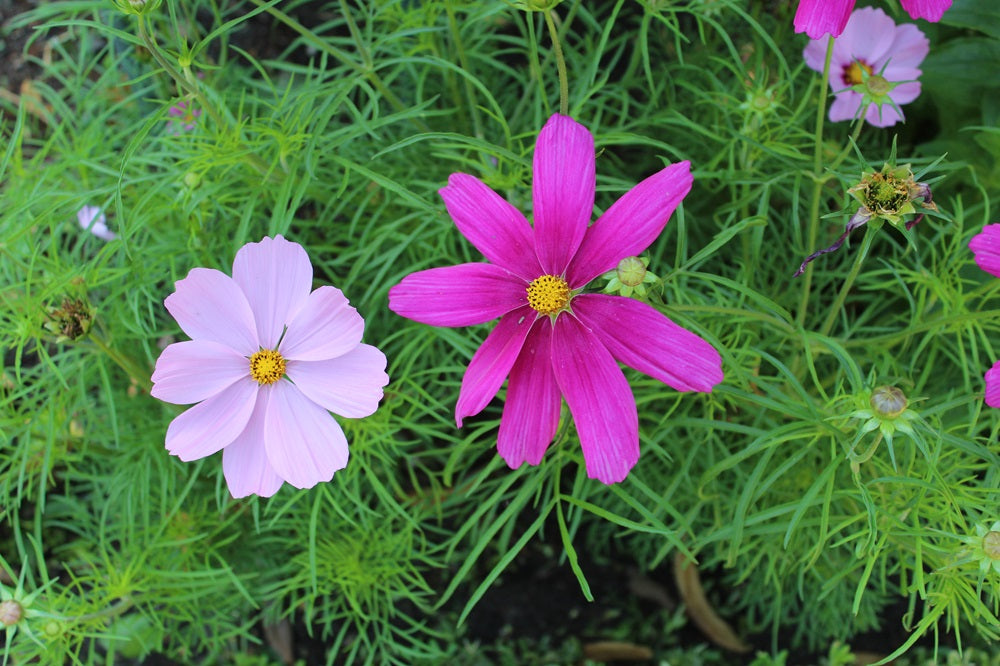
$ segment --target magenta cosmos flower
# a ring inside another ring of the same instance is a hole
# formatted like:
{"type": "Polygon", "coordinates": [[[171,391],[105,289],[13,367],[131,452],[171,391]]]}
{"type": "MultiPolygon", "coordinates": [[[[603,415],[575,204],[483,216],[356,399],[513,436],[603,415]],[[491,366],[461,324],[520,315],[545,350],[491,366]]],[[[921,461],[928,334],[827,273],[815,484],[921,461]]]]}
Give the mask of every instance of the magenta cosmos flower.
{"type": "Polygon", "coordinates": [[[676,325],[651,306],[627,297],[581,292],[588,282],[650,246],[692,184],[689,162],[676,163],[654,174],[626,193],[589,228],[595,193],[595,140],[587,129],[567,116],[553,115],[538,136],[533,163],[534,229],[520,212],[473,175],[454,173],[440,193],[459,231],[491,262],[435,268],[411,274],[389,291],[390,309],[405,317],[436,326],[469,326],[501,318],[471,360],[463,379],[455,411],[457,424],[483,410],[508,378],[507,394],[498,434],[498,451],[510,467],[539,463],[558,428],[562,396],[566,399],[580,438],[588,476],[609,484],[623,480],[639,457],[637,410],[631,390],[616,359],[681,391],[709,391],[723,379],[719,353],[702,338],[676,325]]]}
{"type": "MultiPolygon", "coordinates": [[[[805,32],[811,39],[818,39],[827,34],[837,37],[843,33],[855,4],[855,0],[800,0],[794,21],[795,32],[805,32]]],[[[944,12],[952,5],[952,0],[901,0],[901,4],[913,19],[922,18],[932,22],[939,22],[944,12]]]]}
{"type": "Polygon", "coordinates": [[[189,131],[195,128],[197,119],[201,114],[201,110],[196,108],[187,101],[181,101],[168,109],[168,114],[171,118],[168,122],[168,129],[173,132],[176,132],[176,125],[180,125],[184,130],[189,131]]]}
{"type": "MultiPolygon", "coordinates": [[[[852,14],[842,35],[834,41],[829,81],[835,97],[829,112],[829,119],[835,122],[855,119],[863,111],[866,121],[877,127],[891,126],[903,118],[897,106],[914,101],[921,93],[921,84],[916,80],[922,72],[918,67],[929,51],[929,41],[917,27],[911,24],[896,25],[881,9],[863,8],[852,14]]],[[[805,49],[804,57],[808,66],[815,71],[823,72],[826,49],[825,40],[812,40],[805,49]]]]}
{"type": "Polygon", "coordinates": [[[272,496],[285,481],[298,488],[308,488],[328,480],[348,463],[348,445],[342,429],[329,412],[353,419],[373,414],[387,384],[385,356],[375,347],[361,343],[364,321],[338,288],[323,286],[311,291],[312,267],[304,248],[279,236],[243,246],[235,256],[232,278],[215,269],[196,268],[175,284],[175,291],[164,301],[168,310],[191,340],[172,344],[162,351],[152,376],[152,396],[173,404],[197,404],[173,419],[166,433],[166,449],[184,461],[197,460],[223,449],[223,470],[232,496],[272,496]]]}
{"type": "MultiPolygon", "coordinates": [[[[975,261],[980,268],[996,277],[1000,277],[1000,224],[985,225],[982,231],[971,239],[969,246],[974,254],[975,261]]],[[[995,408],[1000,408],[1000,361],[997,361],[985,375],[985,383],[986,387],[985,400],[986,404],[995,408]]]]}

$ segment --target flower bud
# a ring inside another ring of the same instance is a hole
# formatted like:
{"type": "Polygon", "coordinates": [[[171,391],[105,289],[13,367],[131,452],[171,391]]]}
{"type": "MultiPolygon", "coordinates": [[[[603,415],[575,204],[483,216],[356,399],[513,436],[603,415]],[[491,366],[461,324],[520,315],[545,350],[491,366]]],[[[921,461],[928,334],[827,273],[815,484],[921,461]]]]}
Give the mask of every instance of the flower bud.
{"type": "Polygon", "coordinates": [[[1000,531],[990,530],[983,538],[983,550],[986,556],[995,561],[1000,561],[1000,531]]]}
{"type": "Polygon", "coordinates": [[[885,385],[875,388],[870,399],[870,406],[877,415],[884,418],[893,419],[897,417],[905,411],[908,405],[908,401],[904,393],[898,387],[885,385]]]}
{"type": "Polygon", "coordinates": [[[0,626],[9,627],[17,624],[23,617],[23,608],[20,603],[13,599],[10,599],[0,602],[0,626]]]}
{"type": "Polygon", "coordinates": [[[646,274],[646,264],[639,257],[626,257],[619,262],[616,271],[617,276],[622,284],[628,287],[635,287],[643,282],[646,274]]]}

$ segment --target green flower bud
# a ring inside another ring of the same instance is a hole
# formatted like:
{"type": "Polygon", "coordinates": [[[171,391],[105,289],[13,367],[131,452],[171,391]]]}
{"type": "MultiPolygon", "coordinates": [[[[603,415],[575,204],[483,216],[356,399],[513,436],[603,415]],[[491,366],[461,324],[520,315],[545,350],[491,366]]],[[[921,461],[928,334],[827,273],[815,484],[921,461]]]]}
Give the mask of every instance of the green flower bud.
{"type": "Polygon", "coordinates": [[[622,284],[629,287],[635,287],[642,283],[646,274],[646,264],[639,257],[626,257],[620,261],[616,270],[617,276],[622,284]]]}
{"type": "Polygon", "coordinates": [[[908,401],[905,395],[899,388],[892,386],[880,386],[873,390],[869,403],[874,411],[879,417],[893,419],[897,417],[905,411],[908,405],[908,401]]]}
{"type": "Polygon", "coordinates": [[[983,538],[983,550],[985,555],[989,558],[995,561],[1000,561],[1000,531],[990,530],[983,538]]]}
{"type": "Polygon", "coordinates": [[[0,626],[7,627],[13,626],[20,622],[24,614],[24,610],[20,603],[13,599],[8,599],[0,602],[0,626]]]}

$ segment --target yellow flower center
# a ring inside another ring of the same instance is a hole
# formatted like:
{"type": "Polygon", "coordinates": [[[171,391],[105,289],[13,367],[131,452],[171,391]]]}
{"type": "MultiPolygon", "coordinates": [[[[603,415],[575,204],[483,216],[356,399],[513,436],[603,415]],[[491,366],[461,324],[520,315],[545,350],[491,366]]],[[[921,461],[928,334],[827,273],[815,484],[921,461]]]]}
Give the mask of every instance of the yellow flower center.
{"type": "Polygon", "coordinates": [[[251,377],[261,385],[267,385],[275,383],[284,375],[286,368],[286,362],[280,353],[276,350],[261,350],[250,356],[250,371],[251,377]]]}
{"type": "Polygon", "coordinates": [[[529,305],[542,315],[550,315],[561,311],[568,303],[571,295],[568,283],[563,278],[552,275],[542,275],[531,282],[527,288],[527,294],[529,305]]]}
{"type": "Polygon", "coordinates": [[[872,68],[859,60],[854,60],[844,71],[843,78],[846,85],[851,86],[863,83],[863,76],[862,71],[869,76],[872,72],[872,68]]]}

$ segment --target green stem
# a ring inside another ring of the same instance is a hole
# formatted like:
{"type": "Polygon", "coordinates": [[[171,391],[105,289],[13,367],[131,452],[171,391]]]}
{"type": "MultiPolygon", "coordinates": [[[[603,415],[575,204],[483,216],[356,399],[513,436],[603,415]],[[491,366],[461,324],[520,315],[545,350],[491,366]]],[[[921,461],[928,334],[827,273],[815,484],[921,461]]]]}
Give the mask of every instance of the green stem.
{"type": "Polygon", "coordinates": [[[856,120],[850,141],[844,147],[834,160],[830,164],[828,169],[833,170],[837,168],[847,157],[859,138],[860,134],[865,122],[864,116],[862,116],[856,120]]]}
{"type": "Polygon", "coordinates": [[[89,335],[89,339],[116,364],[125,371],[130,378],[148,391],[152,388],[152,384],[148,370],[143,368],[131,358],[123,354],[109,345],[96,331],[92,330],[89,335]]]}
{"type": "MultiPolygon", "coordinates": [[[[829,75],[832,59],[834,41],[831,35],[828,40],[817,108],[816,119],[816,128],[814,134],[814,148],[813,171],[814,185],[810,205],[806,248],[810,249],[815,247],[818,235],[819,221],[819,212],[823,187],[825,183],[822,172],[823,162],[823,133],[829,89],[829,75]]],[[[802,290],[796,320],[799,327],[804,325],[809,300],[813,270],[811,263],[806,269],[802,279],[802,290]]]]}
{"type": "Polygon", "coordinates": [[[546,9],[544,13],[546,23],[553,43],[553,47],[556,58],[559,82],[560,96],[560,114],[564,115],[568,115],[568,78],[566,65],[557,28],[553,16],[555,11],[546,9]]]}
{"type": "Polygon", "coordinates": [[[860,250],[856,255],[851,271],[843,283],[834,304],[830,310],[819,332],[821,336],[828,336],[839,313],[869,251],[875,235],[879,230],[873,226],[866,226],[866,232],[860,250]]]}
{"type": "MultiPolygon", "coordinates": [[[[467,56],[462,41],[461,35],[452,2],[449,1],[446,6],[449,22],[449,29],[451,33],[460,65],[465,72],[471,72],[467,56]]],[[[472,84],[467,77],[462,77],[466,96],[473,127],[474,135],[478,138],[482,138],[483,134],[477,106],[475,102],[475,95],[472,84]]]]}

